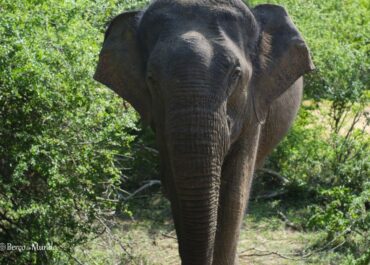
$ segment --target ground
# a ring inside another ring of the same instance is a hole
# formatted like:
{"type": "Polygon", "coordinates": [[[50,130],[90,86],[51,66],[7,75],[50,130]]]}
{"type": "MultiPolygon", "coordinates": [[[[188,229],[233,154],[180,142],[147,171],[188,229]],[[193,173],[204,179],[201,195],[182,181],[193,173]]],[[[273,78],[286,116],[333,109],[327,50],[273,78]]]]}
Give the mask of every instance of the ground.
{"type": "MultiPolygon", "coordinates": [[[[169,205],[159,193],[149,200],[136,199],[135,207],[140,207],[140,212],[131,219],[125,218],[115,218],[106,222],[107,230],[99,237],[79,248],[76,254],[76,264],[86,264],[111,265],[115,264],[130,265],[180,265],[178,253],[176,236],[170,214],[169,205]]],[[[318,265],[341,264],[341,254],[328,252],[310,252],[309,248],[324,236],[322,232],[310,232],[298,231],[287,224],[279,215],[276,210],[277,201],[252,201],[247,212],[241,232],[238,251],[241,265],[286,265],[313,264],[318,265]]],[[[291,210],[287,210],[288,217],[291,211],[300,211],[296,204],[291,210]]]]}

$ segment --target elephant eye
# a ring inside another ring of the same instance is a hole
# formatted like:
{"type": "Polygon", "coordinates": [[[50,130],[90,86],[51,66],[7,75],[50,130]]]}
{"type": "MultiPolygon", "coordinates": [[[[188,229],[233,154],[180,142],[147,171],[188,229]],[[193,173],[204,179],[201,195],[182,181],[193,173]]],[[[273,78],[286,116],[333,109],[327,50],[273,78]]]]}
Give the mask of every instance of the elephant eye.
{"type": "Polygon", "coordinates": [[[156,82],[154,78],[152,73],[150,72],[148,72],[147,75],[146,79],[147,83],[149,86],[149,87],[154,88],[156,87],[156,82]]]}
{"type": "Polygon", "coordinates": [[[242,75],[242,70],[240,66],[239,65],[235,67],[231,73],[231,75],[229,77],[229,83],[228,94],[230,95],[232,94],[234,90],[237,86],[242,75]]]}
{"type": "Polygon", "coordinates": [[[235,82],[238,81],[242,74],[242,71],[240,66],[236,66],[231,75],[231,81],[235,82]]]}

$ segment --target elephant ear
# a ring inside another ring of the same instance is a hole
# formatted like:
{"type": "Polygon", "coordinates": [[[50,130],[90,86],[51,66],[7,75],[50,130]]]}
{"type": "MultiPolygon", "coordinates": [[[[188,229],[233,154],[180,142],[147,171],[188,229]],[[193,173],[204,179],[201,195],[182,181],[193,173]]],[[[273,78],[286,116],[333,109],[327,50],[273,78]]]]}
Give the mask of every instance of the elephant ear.
{"type": "Polygon", "coordinates": [[[105,38],[101,52],[100,52],[98,65],[94,77],[94,79],[110,88],[127,101],[138,111],[145,123],[148,123],[150,118],[149,115],[150,95],[145,82],[144,68],[144,64],[137,35],[137,16],[140,11],[133,11],[120,14],[112,20],[105,34],[105,38]]]}
{"type": "Polygon", "coordinates": [[[286,91],[287,89],[303,75],[315,69],[311,59],[309,50],[305,42],[284,8],[277,5],[266,4],[264,5],[259,5],[254,8],[253,12],[261,30],[261,40],[259,46],[259,67],[252,79],[252,90],[256,115],[258,120],[263,123],[266,119],[269,107],[273,101],[286,91]]]}

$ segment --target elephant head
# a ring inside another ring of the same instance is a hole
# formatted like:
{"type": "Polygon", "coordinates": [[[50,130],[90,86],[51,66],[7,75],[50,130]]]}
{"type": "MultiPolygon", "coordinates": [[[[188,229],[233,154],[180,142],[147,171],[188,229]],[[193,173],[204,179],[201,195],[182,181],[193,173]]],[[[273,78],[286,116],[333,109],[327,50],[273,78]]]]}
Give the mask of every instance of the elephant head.
{"type": "Polygon", "coordinates": [[[314,68],[306,44],[284,8],[274,5],[260,5],[252,9],[239,0],[204,0],[200,1],[186,0],[158,0],[152,2],[145,10],[123,13],[112,20],[107,31],[94,78],[112,89],[131,104],[140,114],[144,122],[150,125],[156,133],[162,164],[162,183],[170,201],[179,242],[179,248],[182,264],[194,265],[219,264],[234,264],[239,227],[248,195],[248,189],[254,168],[260,132],[272,104],[303,75],[314,68]]]}

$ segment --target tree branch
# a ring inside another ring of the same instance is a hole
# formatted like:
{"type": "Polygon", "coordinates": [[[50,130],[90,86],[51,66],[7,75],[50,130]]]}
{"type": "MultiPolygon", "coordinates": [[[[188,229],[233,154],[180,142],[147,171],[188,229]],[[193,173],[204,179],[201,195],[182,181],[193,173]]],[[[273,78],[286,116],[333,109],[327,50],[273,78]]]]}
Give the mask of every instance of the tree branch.
{"type": "Polygon", "coordinates": [[[161,181],[157,180],[150,180],[150,181],[132,193],[127,197],[123,200],[127,201],[131,199],[136,195],[146,189],[154,185],[160,185],[161,183],[161,181]]]}
{"type": "Polygon", "coordinates": [[[295,230],[299,231],[303,230],[301,229],[303,228],[295,224],[288,219],[286,215],[285,215],[280,211],[279,210],[278,214],[285,223],[286,225],[287,226],[295,230]]]}
{"type": "Polygon", "coordinates": [[[251,200],[267,199],[271,199],[274,198],[279,197],[287,193],[289,191],[275,191],[270,193],[269,193],[256,196],[251,198],[251,200]]]}
{"type": "MultiPolygon", "coordinates": [[[[308,257],[308,255],[301,256],[298,258],[288,257],[290,256],[287,256],[292,254],[282,254],[278,252],[272,251],[261,250],[256,248],[251,248],[240,252],[239,257],[244,258],[242,257],[257,256],[264,256],[275,255],[281,258],[291,260],[300,260],[304,259],[308,257]],[[257,252],[250,254],[242,254],[244,253],[253,250],[257,252]]],[[[298,255],[294,254],[292,255],[297,256],[298,255]]]]}
{"type": "Polygon", "coordinates": [[[282,182],[284,183],[282,184],[286,184],[290,183],[290,180],[283,176],[279,174],[279,173],[269,169],[265,168],[262,168],[257,170],[264,173],[266,173],[277,178],[282,182]]]}

